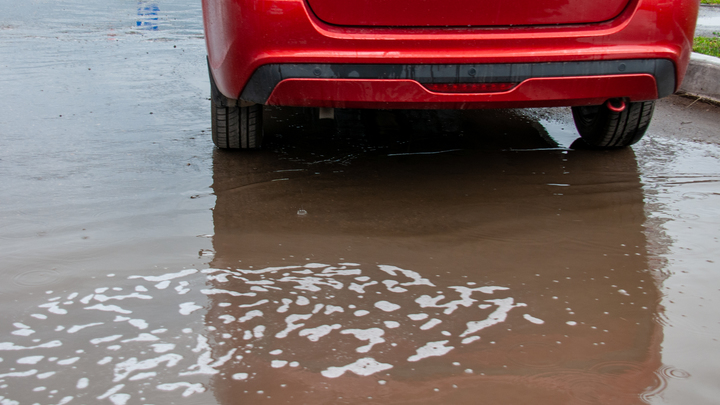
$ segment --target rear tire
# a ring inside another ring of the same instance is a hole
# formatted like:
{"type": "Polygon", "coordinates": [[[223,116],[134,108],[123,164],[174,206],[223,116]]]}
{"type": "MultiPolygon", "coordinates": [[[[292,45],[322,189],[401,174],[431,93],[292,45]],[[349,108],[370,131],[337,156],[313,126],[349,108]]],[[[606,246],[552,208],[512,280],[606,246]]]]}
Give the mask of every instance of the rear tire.
{"type": "Polygon", "coordinates": [[[611,111],[606,105],[572,107],[572,112],[577,129],[584,142],[595,148],[617,148],[626,147],[636,143],[643,137],[651,121],[656,101],[628,102],[626,108],[620,112],[611,111]]]}
{"type": "Polygon", "coordinates": [[[221,149],[256,149],[261,146],[263,134],[263,106],[260,104],[256,104],[246,107],[225,107],[213,102],[211,112],[212,120],[212,138],[215,145],[221,149]]]}

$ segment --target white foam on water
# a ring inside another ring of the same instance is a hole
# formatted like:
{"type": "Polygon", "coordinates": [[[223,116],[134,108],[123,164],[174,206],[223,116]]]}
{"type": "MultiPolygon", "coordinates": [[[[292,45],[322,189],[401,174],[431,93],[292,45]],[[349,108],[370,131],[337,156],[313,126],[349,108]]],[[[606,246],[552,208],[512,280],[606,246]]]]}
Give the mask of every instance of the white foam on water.
{"type": "Polygon", "coordinates": [[[384,301],[379,301],[374,304],[375,307],[382,310],[386,312],[392,312],[397,310],[401,308],[401,306],[387,301],[382,300],[384,301]]]}
{"type": "Polygon", "coordinates": [[[460,337],[464,337],[478,332],[488,327],[504,322],[507,318],[508,312],[513,308],[526,306],[526,304],[520,303],[514,305],[514,300],[511,296],[507,298],[491,300],[486,300],[484,301],[496,304],[498,308],[484,320],[467,322],[467,330],[461,334],[460,337]]]}
{"type": "Polygon", "coordinates": [[[127,380],[132,381],[137,381],[145,379],[153,378],[157,376],[157,372],[143,372],[134,375],[127,380]]]}
{"type": "Polygon", "coordinates": [[[155,288],[159,290],[164,290],[166,289],[170,286],[171,282],[171,281],[162,281],[154,285],[155,288]]]}
{"type": "Polygon", "coordinates": [[[103,322],[95,322],[97,323],[93,323],[82,325],[75,325],[68,329],[66,333],[75,333],[86,328],[102,325],[105,323],[103,322]]]}
{"type": "Polygon", "coordinates": [[[363,284],[351,283],[348,289],[356,292],[359,294],[365,294],[365,288],[373,285],[377,285],[379,283],[376,281],[372,281],[363,284]]]}
{"type": "Polygon", "coordinates": [[[344,312],[344,308],[340,306],[330,305],[326,305],[325,308],[324,315],[329,315],[335,312],[343,313],[344,312]]]}
{"type": "Polygon", "coordinates": [[[119,394],[114,394],[109,397],[109,399],[113,404],[114,405],[127,405],[127,404],[131,397],[131,395],[124,393],[117,393],[119,394]]]}
{"type": "Polygon", "coordinates": [[[139,292],[135,292],[128,295],[107,296],[103,294],[95,294],[93,297],[94,300],[101,302],[105,302],[111,300],[117,300],[119,301],[131,298],[135,298],[143,300],[149,300],[154,297],[147,295],[137,293],[139,292]]]}
{"type": "Polygon", "coordinates": [[[286,276],[279,280],[281,282],[292,282],[298,284],[292,288],[304,291],[317,292],[322,290],[322,286],[329,286],[339,290],[343,288],[343,284],[333,279],[318,277],[306,277],[286,276]]]}
{"type": "Polygon", "coordinates": [[[122,337],[124,335],[112,335],[107,337],[91,339],[89,343],[96,345],[103,343],[111,342],[116,340],[122,337]]]}
{"type": "Polygon", "coordinates": [[[10,333],[17,336],[21,336],[26,337],[31,335],[35,333],[35,331],[31,329],[19,329],[12,332],[10,333]]]}
{"type": "Polygon", "coordinates": [[[460,299],[451,301],[443,304],[438,304],[439,301],[444,300],[446,296],[440,295],[433,297],[426,295],[419,297],[416,301],[422,308],[426,308],[430,307],[435,308],[445,308],[444,314],[448,315],[451,314],[461,306],[468,308],[478,300],[471,298],[473,292],[480,292],[486,294],[492,294],[496,291],[501,290],[507,290],[507,287],[488,286],[476,288],[470,288],[462,286],[451,286],[449,288],[454,290],[460,294],[460,299]]]}
{"type": "Polygon", "coordinates": [[[149,342],[161,340],[158,337],[148,333],[140,333],[137,337],[129,339],[123,340],[122,339],[122,343],[133,342],[149,342]]]}
{"type": "Polygon", "coordinates": [[[434,319],[430,319],[427,323],[423,324],[420,328],[422,330],[427,330],[431,329],[436,326],[443,322],[442,321],[436,318],[432,318],[434,319]]]}
{"type": "Polygon", "coordinates": [[[263,312],[259,310],[252,310],[248,312],[242,317],[237,319],[238,322],[243,323],[257,317],[261,317],[263,316],[263,312]]]}
{"type": "Polygon", "coordinates": [[[569,321],[565,323],[568,325],[573,326],[577,325],[577,322],[573,321],[569,321]]]}
{"type": "Polygon", "coordinates": [[[171,343],[157,343],[150,346],[153,348],[154,353],[165,353],[175,349],[176,345],[171,343]]]}
{"type": "Polygon", "coordinates": [[[165,391],[173,391],[179,388],[186,388],[182,394],[183,397],[188,397],[196,393],[202,393],[206,391],[206,388],[200,383],[179,382],[177,383],[168,383],[159,385],[155,388],[165,391]]]}
{"type": "Polygon", "coordinates": [[[342,326],[339,324],[332,325],[321,325],[320,327],[304,329],[299,332],[299,336],[307,336],[308,339],[313,342],[317,342],[321,338],[329,334],[334,330],[340,329],[342,326]]]}
{"type": "Polygon", "coordinates": [[[190,284],[186,281],[182,281],[178,283],[178,284],[175,288],[175,290],[178,294],[182,295],[186,294],[192,290],[186,287],[190,284]]]}
{"type": "Polygon", "coordinates": [[[304,265],[305,268],[312,269],[323,268],[330,267],[330,266],[326,264],[316,263],[311,263],[304,265]]]}
{"type": "Polygon", "coordinates": [[[524,314],[523,317],[525,319],[532,323],[537,324],[544,324],[544,322],[543,320],[532,316],[528,314],[524,314]]]}
{"type": "Polygon", "coordinates": [[[392,276],[396,276],[397,273],[401,273],[406,277],[411,279],[413,281],[409,282],[401,283],[400,285],[405,287],[410,286],[417,286],[424,285],[432,287],[435,287],[435,285],[427,279],[423,277],[418,273],[414,271],[409,270],[405,270],[395,266],[387,265],[378,265],[379,269],[387,273],[392,276]]]}
{"type": "Polygon", "coordinates": [[[171,353],[169,354],[165,354],[161,356],[140,361],[134,357],[115,365],[113,382],[118,382],[123,380],[128,377],[131,373],[138,371],[143,371],[153,369],[157,367],[162,363],[166,363],[165,367],[168,368],[172,367],[178,364],[183,357],[177,354],[171,353]]]}
{"type": "Polygon", "coordinates": [[[118,306],[114,305],[95,304],[97,305],[86,307],[83,309],[90,310],[98,310],[108,312],[116,312],[122,314],[129,314],[133,312],[129,310],[126,310],[118,306]]]}
{"type": "Polygon", "coordinates": [[[195,302],[184,302],[186,303],[182,303],[178,306],[180,307],[179,312],[182,315],[187,315],[191,314],[191,313],[203,308],[204,307],[195,304],[195,302]]]}
{"type": "Polygon", "coordinates": [[[264,299],[251,304],[238,305],[239,308],[248,308],[263,305],[270,302],[268,299],[264,299]]]}
{"type": "Polygon", "coordinates": [[[58,340],[53,341],[49,342],[39,345],[35,346],[22,346],[16,345],[11,342],[4,342],[0,343],[0,351],[10,351],[29,350],[41,348],[53,348],[57,347],[62,346],[62,342],[58,340]]]}
{"type": "Polygon", "coordinates": [[[57,364],[62,365],[70,365],[76,363],[79,359],[80,361],[80,357],[72,357],[74,358],[70,358],[62,360],[57,361],[57,364]]]}
{"type": "Polygon", "coordinates": [[[399,282],[395,280],[385,280],[381,282],[386,286],[386,287],[388,291],[396,293],[403,293],[408,291],[408,290],[404,288],[399,286],[399,282]]]}
{"type": "Polygon", "coordinates": [[[46,379],[51,377],[57,373],[54,371],[49,371],[51,372],[40,373],[42,374],[37,374],[37,378],[40,379],[46,379]]]}
{"type": "Polygon", "coordinates": [[[176,273],[169,273],[164,275],[158,276],[131,276],[127,278],[132,279],[143,279],[150,282],[159,282],[172,280],[194,274],[199,271],[195,269],[187,269],[176,273]]]}
{"type": "Polygon", "coordinates": [[[59,307],[59,303],[55,302],[50,302],[48,303],[39,305],[38,307],[41,308],[47,308],[49,312],[54,314],[63,315],[67,314],[67,310],[60,308],[59,307]]]}
{"type": "Polygon", "coordinates": [[[94,295],[95,294],[91,294],[84,297],[80,300],[81,303],[87,305],[93,299],[94,295]]]}
{"type": "Polygon", "coordinates": [[[40,355],[38,356],[30,356],[21,358],[17,360],[17,363],[20,364],[34,365],[43,360],[45,356],[40,355]]]}
{"type": "Polygon", "coordinates": [[[472,343],[481,339],[481,337],[479,336],[469,336],[471,337],[464,338],[462,341],[463,344],[468,344],[472,343]]]}
{"type": "Polygon", "coordinates": [[[126,386],[123,384],[118,384],[108,390],[103,394],[97,397],[97,399],[105,399],[116,393],[126,386]]]}
{"type": "Polygon", "coordinates": [[[128,322],[129,324],[142,330],[146,329],[150,326],[149,325],[145,320],[141,319],[130,319],[128,322]]]}
{"type": "Polygon", "coordinates": [[[429,357],[441,356],[446,354],[455,347],[449,346],[445,346],[449,341],[445,339],[444,341],[430,342],[422,347],[418,348],[415,355],[411,356],[407,359],[410,362],[416,362],[429,357]]]}
{"type": "Polygon", "coordinates": [[[394,367],[390,364],[381,363],[370,357],[366,357],[358,360],[353,363],[340,367],[330,367],[320,373],[327,378],[336,378],[342,376],[347,371],[353,372],[355,374],[361,376],[369,376],[373,374],[393,368],[394,367]]]}
{"type": "Polygon", "coordinates": [[[293,300],[285,298],[283,298],[282,301],[283,305],[277,309],[278,314],[279,313],[283,313],[287,312],[290,306],[293,302],[293,300]]]}
{"type": "Polygon", "coordinates": [[[75,397],[71,396],[67,396],[63,398],[56,404],[59,405],[65,405],[69,403],[75,397]]]}
{"type": "Polygon", "coordinates": [[[179,373],[180,376],[197,375],[214,375],[220,372],[216,368],[224,365],[227,361],[231,360],[234,354],[237,350],[237,347],[230,350],[223,356],[214,361],[212,355],[212,349],[208,346],[206,351],[201,354],[197,360],[197,363],[187,368],[188,371],[179,373]]]}
{"type": "Polygon", "coordinates": [[[354,335],[357,339],[370,342],[367,345],[356,348],[357,353],[366,353],[370,351],[374,345],[379,344],[385,342],[385,339],[381,337],[386,333],[383,329],[377,328],[372,328],[368,329],[348,329],[341,331],[341,334],[350,334],[354,335]]]}
{"type": "Polygon", "coordinates": [[[322,271],[322,272],[319,276],[327,277],[342,276],[352,276],[361,275],[362,270],[358,269],[347,269],[343,268],[339,269],[335,267],[328,267],[322,271]]]}
{"type": "Polygon", "coordinates": [[[240,293],[236,291],[226,290],[222,289],[218,289],[214,288],[216,289],[205,289],[201,290],[201,293],[207,295],[229,294],[229,295],[237,297],[244,296],[253,297],[257,295],[256,293],[240,293]]]}
{"type": "Polygon", "coordinates": [[[231,323],[237,319],[234,316],[226,314],[223,315],[221,315],[217,318],[222,319],[224,324],[228,324],[231,323]]]}
{"type": "MultiPolygon", "coordinates": [[[[479,294],[492,294],[507,288],[489,286],[476,288],[451,286],[438,287],[418,273],[393,266],[380,266],[379,277],[370,277],[359,268],[335,267],[320,264],[309,267],[288,266],[255,270],[230,270],[208,269],[204,280],[178,281],[170,289],[170,280],[145,280],[169,285],[166,291],[157,293],[157,297],[148,296],[146,285],[133,285],[124,289],[129,293],[107,294],[108,290],[123,291],[120,287],[104,287],[76,302],[61,300],[66,296],[72,301],[83,294],[58,292],[61,296],[50,298],[44,306],[50,313],[61,314],[77,308],[96,309],[85,314],[86,322],[68,327],[67,332],[89,340],[94,326],[101,326],[114,316],[116,322],[128,322],[128,325],[109,324],[108,329],[127,334],[127,328],[152,329],[157,318],[137,319],[129,317],[130,310],[158,314],[157,307],[147,311],[140,301],[162,297],[163,305],[178,305],[182,315],[191,315],[185,326],[193,326],[204,320],[204,327],[177,329],[159,339],[159,329],[122,340],[123,345],[101,346],[83,355],[90,362],[105,365],[113,363],[113,357],[107,356],[100,361],[89,356],[99,351],[118,350],[114,367],[116,381],[127,385],[105,396],[109,401],[140,403],[151,401],[148,380],[161,386],[174,376],[214,375],[224,372],[236,380],[248,379],[254,375],[250,366],[259,360],[272,367],[299,367],[306,357],[291,361],[278,349],[270,352],[269,359],[257,353],[277,345],[270,341],[274,338],[285,338],[295,332],[313,342],[323,339],[324,345],[315,345],[316,350],[342,350],[352,338],[329,337],[335,330],[363,341],[354,353],[337,352],[327,358],[343,358],[347,366],[327,368],[322,373],[325,377],[336,378],[349,371],[360,376],[370,375],[405,363],[406,356],[396,365],[398,355],[392,351],[403,347],[418,352],[406,359],[411,364],[426,358],[445,355],[461,342],[467,345],[481,338],[473,333],[506,320],[510,309],[525,304],[515,304],[512,299],[482,300],[479,294]],[[208,312],[216,319],[204,319],[203,307],[194,302],[183,302],[181,296],[190,291],[221,297],[212,300],[208,312]],[[464,330],[457,320],[442,317],[460,311],[464,320],[473,319],[472,314],[486,315],[493,310],[480,312],[477,308],[486,309],[498,306],[486,319],[468,322],[464,335],[457,337],[464,330]],[[179,340],[174,344],[162,342],[168,339],[187,339],[193,337],[198,338],[198,344],[186,358],[174,351],[191,347],[179,340]],[[275,319],[274,310],[280,313],[291,311],[285,318],[285,324],[275,319]],[[125,301],[128,309],[110,305],[110,301],[125,301]],[[227,289],[214,288],[213,283],[231,283],[227,289]],[[310,314],[292,314],[295,305],[310,314]],[[396,297],[386,299],[357,296],[353,293],[384,297],[396,297]],[[269,311],[262,311],[252,308],[270,304],[269,311]],[[167,293],[178,299],[165,304],[167,293]],[[248,308],[244,316],[238,315],[237,308],[248,308]],[[381,313],[394,314],[384,320],[376,315],[381,313]],[[405,338],[400,346],[395,338],[399,335],[405,338]],[[126,353],[142,353],[129,359],[126,353]],[[406,316],[417,322],[401,321],[406,316]],[[442,331],[435,327],[441,323],[445,326],[442,331]],[[363,357],[374,350],[374,357],[363,357]],[[300,270],[292,273],[281,273],[289,270],[300,270]],[[197,288],[195,282],[206,283],[197,288]],[[410,292],[406,297],[397,294],[410,292]],[[172,356],[160,362],[163,356],[172,356]]],[[[33,329],[43,332],[67,330],[61,325],[46,325],[47,331],[36,326],[49,317],[44,314],[34,314],[26,317],[30,321],[14,325],[22,335],[33,329]]],[[[80,364],[80,357],[61,360],[39,356],[36,363],[44,366],[80,364]]],[[[22,350],[39,348],[45,345],[25,347],[6,342],[0,344],[0,350],[22,350]]],[[[123,334],[91,339],[94,345],[119,341],[123,334]]],[[[36,370],[34,375],[43,380],[56,372],[43,373],[36,370]]],[[[82,367],[76,366],[62,371],[77,372],[82,367]]],[[[291,354],[305,357],[313,352],[291,354]]],[[[173,390],[184,388],[187,382],[176,386],[173,390]]],[[[525,320],[538,320],[526,314],[525,320]]],[[[93,385],[103,383],[93,379],[93,385]]]]}
{"type": "Polygon", "coordinates": [[[297,324],[294,322],[305,320],[309,320],[313,314],[295,314],[293,315],[289,315],[285,320],[287,326],[283,331],[279,332],[274,336],[277,338],[284,338],[288,336],[290,332],[291,332],[302,327],[306,325],[303,323],[297,324]]]}
{"type": "Polygon", "coordinates": [[[89,379],[85,377],[82,377],[77,381],[76,386],[77,389],[84,389],[89,387],[89,379]]]}

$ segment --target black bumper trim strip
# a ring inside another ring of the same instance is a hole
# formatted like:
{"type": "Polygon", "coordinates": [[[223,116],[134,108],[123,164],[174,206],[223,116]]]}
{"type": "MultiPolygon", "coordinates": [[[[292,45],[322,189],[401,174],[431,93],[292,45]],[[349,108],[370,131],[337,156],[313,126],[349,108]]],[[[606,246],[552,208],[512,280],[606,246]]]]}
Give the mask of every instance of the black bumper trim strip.
{"type": "Polygon", "coordinates": [[[243,101],[265,104],[276,86],[284,79],[299,78],[340,79],[409,79],[424,83],[492,83],[505,82],[518,83],[531,78],[634,74],[649,74],[655,77],[658,87],[658,94],[660,98],[671,95],[675,89],[675,68],[672,60],[662,59],[634,59],[628,60],[501,64],[319,64],[272,64],[260,66],[254,73],[239,97],[243,101]]]}

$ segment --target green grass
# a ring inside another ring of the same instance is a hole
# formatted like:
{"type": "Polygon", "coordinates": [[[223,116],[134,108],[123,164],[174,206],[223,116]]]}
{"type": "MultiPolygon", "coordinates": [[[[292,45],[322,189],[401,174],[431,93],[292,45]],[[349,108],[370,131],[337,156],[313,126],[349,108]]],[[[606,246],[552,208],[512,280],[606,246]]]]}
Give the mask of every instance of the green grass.
{"type": "Polygon", "coordinates": [[[704,4],[720,4],[720,0],[701,0],[701,3],[704,4]]]}
{"type": "Polygon", "coordinates": [[[693,51],[700,53],[717,57],[720,57],[720,37],[713,37],[715,38],[696,37],[694,40],[693,51]]]}

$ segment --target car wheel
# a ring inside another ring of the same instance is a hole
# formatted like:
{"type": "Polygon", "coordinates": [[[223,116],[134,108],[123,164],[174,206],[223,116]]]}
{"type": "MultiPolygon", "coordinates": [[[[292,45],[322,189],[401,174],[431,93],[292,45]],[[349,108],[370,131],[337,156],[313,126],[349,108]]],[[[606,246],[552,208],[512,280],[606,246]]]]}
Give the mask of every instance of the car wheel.
{"type": "Polygon", "coordinates": [[[212,116],[212,138],[214,143],[218,148],[225,149],[255,149],[261,146],[263,131],[263,105],[257,104],[245,107],[224,107],[213,102],[211,114],[212,116]]]}
{"type": "Polygon", "coordinates": [[[639,141],[645,133],[651,121],[656,101],[629,102],[622,111],[616,111],[608,107],[608,105],[571,107],[577,129],[584,142],[595,148],[617,148],[629,146],[639,141]]]}

